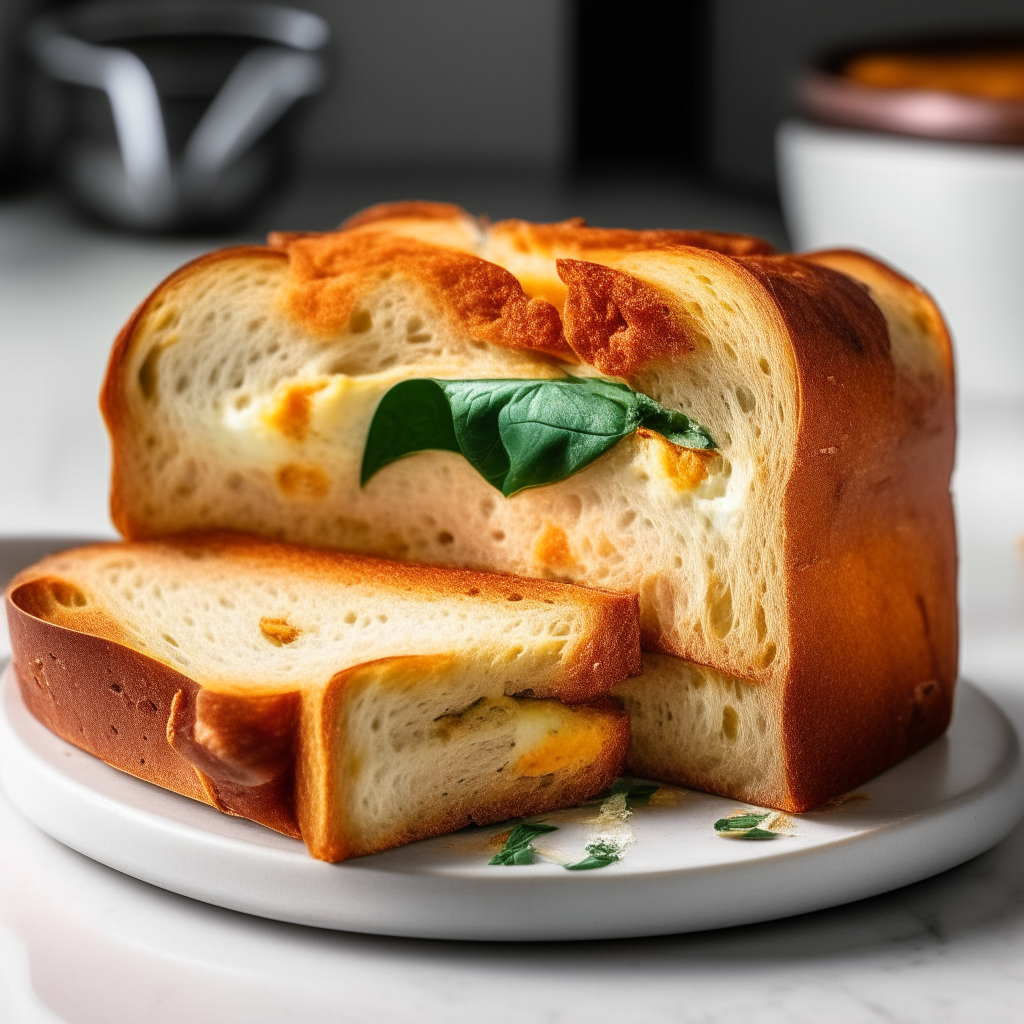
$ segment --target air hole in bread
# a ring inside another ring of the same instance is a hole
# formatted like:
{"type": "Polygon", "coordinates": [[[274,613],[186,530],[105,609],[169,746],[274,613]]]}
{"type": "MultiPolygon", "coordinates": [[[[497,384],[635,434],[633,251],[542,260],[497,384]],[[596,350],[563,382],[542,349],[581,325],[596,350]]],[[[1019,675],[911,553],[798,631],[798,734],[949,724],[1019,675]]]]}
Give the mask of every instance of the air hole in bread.
{"type": "Polygon", "coordinates": [[[767,643],[762,652],[760,660],[763,668],[767,668],[774,662],[777,651],[775,643],[767,643]]]}
{"type": "Polygon", "coordinates": [[[413,316],[407,321],[406,328],[407,342],[414,344],[421,344],[431,340],[432,334],[428,331],[424,330],[424,322],[419,316],[413,316]]]}
{"type": "Polygon", "coordinates": [[[160,316],[154,326],[156,331],[164,331],[177,324],[180,315],[177,309],[173,307],[168,307],[160,316]]]}
{"type": "Polygon", "coordinates": [[[714,635],[722,641],[731,632],[734,622],[734,615],[731,586],[725,582],[712,575],[708,585],[707,594],[708,621],[714,635]]]}
{"type": "Polygon", "coordinates": [[[157,372],[157,366],[163,345],[154,345],[147,354],[140,366],[138,373],[139,386],[144,398],[150,401],[156,395],[158,379],[157,372]]]}
{"type": "Polygon", "coordinates": [[[744,413],[749,413],[756,407],[756,401],[754,395],[747,387],[741,385],[736,388],[737,400],[741,408],[744,413]]]}
{"type": "Polygon", "coordinates": [[[730,741],[735,741],[738,734],[739,726],[739,716],[735,709],[730,705],[726,705],[723,710],[722,719],[722,733],[725,738],[730,741]]]}
{"type": "Polygon", "coordinates": [[[164,640],[171,645],[176,648],[180,647],[178,641],[170,634],[164,631],[161,635],[164,640]]]}
{"type": "Polygon", "coordinates": [[[372,317],[369,311],[365,309],[357,309],[351,314],[348,325],[348,331],[353,334],[360,334],[369,332],[373,325],[372,317]]]}
{"type": "Polygon", "coordinates": [[[758,644],[763,643],[767,632],[766,620],[764,608],[762,604],[758,602],[755,607],[755,626],[758,644]]]}

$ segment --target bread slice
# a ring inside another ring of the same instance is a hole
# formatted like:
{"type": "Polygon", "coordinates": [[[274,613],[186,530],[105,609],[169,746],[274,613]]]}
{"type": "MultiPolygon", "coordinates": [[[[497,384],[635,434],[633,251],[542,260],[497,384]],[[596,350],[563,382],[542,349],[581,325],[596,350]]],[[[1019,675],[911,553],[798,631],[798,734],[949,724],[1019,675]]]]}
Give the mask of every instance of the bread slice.
{"type": "Polygon", "coordinates": [[[626,715],[605,696],[614,683],[639,670],[638,618],[635,598],[552,583],[310,550],[227,534],[140,543],[96,545],[54,555],[16,577],[6,592],[15,668],[25,703],[36,717],[60,736],[128,773],[305,840],[312,856],[334,862],[461,828],[571,805],[605,789],[621,768],[629,737],[626,715]]]}
{"type": "Polygon", "coordinates": [[[803,810],[863,781],[942,732],[950,714],[957,656],[955,539],[949,485],[954,443],[953,369],[949,337],[934,302],[920,289],[871,257],[847,251],[782,257],[744,237],[609,231],[578,225],[479,224],[455,208],[401,205],[370,211],[338,233],[274,237],[272,247],[224,250],[185,267],[159,286],[125,326],[114,348],[102,397],[114,453],[112,509],[116,524],[130,539],[226,526],[310,544],[529,575],[639,593],[644,646],[756,686],[778,727],[770,741],[780,773],[762,799],[779,808],[803,810]],[[567,375],[617,380],[704,426],[718,449],[699,452],[642,428],[566,479],[505,497],[454,450],[423,451],[389,464],[360,486],[360,467],[370,423],[384,393],[409,378],[560,378],[567,375]]]}

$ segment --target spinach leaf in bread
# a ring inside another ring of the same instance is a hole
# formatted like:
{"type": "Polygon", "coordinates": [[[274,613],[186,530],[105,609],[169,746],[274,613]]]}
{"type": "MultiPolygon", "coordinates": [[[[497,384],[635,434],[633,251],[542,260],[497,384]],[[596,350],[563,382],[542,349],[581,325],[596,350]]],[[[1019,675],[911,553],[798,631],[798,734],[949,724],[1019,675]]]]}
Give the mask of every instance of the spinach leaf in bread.
{"type": "Polygon", "coordinates": [[[483,477],[507,497],[522,490],[563,480],[584,468],[642,425],[680,446],[707,450],[718,447],[705,429],[681,412],[670,410],[624,384],[603,379],[566,377],[560,379],[408,380],[395,385],[383,396],[372,421],[363,456],[361,485],[389,463],[421,450],[459,451],[483,477]]]}

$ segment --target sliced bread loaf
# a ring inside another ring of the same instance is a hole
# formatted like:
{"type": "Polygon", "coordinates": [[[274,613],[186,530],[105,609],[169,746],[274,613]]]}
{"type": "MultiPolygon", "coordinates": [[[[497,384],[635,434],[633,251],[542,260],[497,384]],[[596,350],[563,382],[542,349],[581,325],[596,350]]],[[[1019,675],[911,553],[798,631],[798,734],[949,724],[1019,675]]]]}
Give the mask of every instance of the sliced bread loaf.
{"type": "Polygon", "coordinates": [[[479,224],[454,208],[406,206],[372,210],[337,233],[277,236],[271,245],[215,253],[173,274],[139,307],[115,344],[102,398],[114,450],[113,516],[128,538],[228,527],[305,543],[603,586],[639,593],[644,646],[759,686],[774,721],[775,761],[789,767],[768,802],[790,809],[804,809],[878,772],[944,730],[950,712],[957,660],[955,543],[949,483],[955,441],[950,337],[927,294],[874,259],[854,252],[780,256],[741,236],[605,231],[580,225],[479,224]],[[921,686],[934,693],[923,728],[918,723],[921,686]],[[391,448],[367,440],[386,418],[391,448]],[[619,402],[621,441],[604,423],[619,402]],[[526,464],[503,476],[502,460],[526,464]]]}
{"type": "Polygon", "coordinates": [[[60,736],[133,775],[304,839],[314,857],[335,861],[460,828],[573,804],[606,788],[618,772],[628,745],[628,722],[606,695],[613,684],[639,670],[639,630],[635,598],[547,582],[329,553],[223,534],[146,543],[97,545],[54,555],[16,577],[6,594],[15,666],[23,698],[34,715],[60,736]]]}

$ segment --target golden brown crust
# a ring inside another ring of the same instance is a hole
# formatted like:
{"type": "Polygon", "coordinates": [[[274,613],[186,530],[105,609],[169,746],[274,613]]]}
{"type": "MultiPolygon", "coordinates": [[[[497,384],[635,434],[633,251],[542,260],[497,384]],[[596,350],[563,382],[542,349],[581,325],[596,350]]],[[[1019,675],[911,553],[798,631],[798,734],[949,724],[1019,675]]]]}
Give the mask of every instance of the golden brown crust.
{"type": "Polygon", "coordinates": [[[801,260],[832,268],[861,282],[885,312],[887,297],[910,322],[909,324],[931,340],[930,353],[922,353],[926,358],[929,354],[939,368],[947,387],[934,392],[930,397],[944,406],[953,407],[954,366],[952,340],[939,308],[928,292],[890,267],[867,254],[856,250],[835,249],[800,254],[801,260]]]}
{"type": "Polygon", "coordinates": [[[362,296],[392,275],[410,278],[426,291],[436,308],[454,319],[475,339],[515,349],[525,349],[573,361],[574,355],[564,340],[558,311],[545,300],[528,298],[516,278],[501,267],[464,252],[382,232],[342,232],[296,239],[287,244],[291,275],[281,302],[286,314],[316,336],[331,337],[345,329],[362,296]]]}
{"type": "Polygon", "coordinates": [[[940,735],[948,725],[956,676],[957,646],[955,537],[948,485],[955,441],[951,393],[939,384],[930,404],[931,422],[922,430],[918,402],[906,393],[911,386],[895,372],[885,320],[862,286],[837,271],[794,257],[757,257],[743,262],[774,298],[792,339],[799,374],[800,416],[795,464],[785,492],[786,576],[790,657],[782,712],[789,792],[782,809],[804,811],[865,781],[940,735]]]}
{"type": "MultiPolygon", "coordinates": [[[[31,714],[60,737],[127,773],[180,794],[210,804],[227,813],[251,819],[290,836],[299,837],[294,814],[290,762],[271,770],[271,757],[257,755],[251,747],[214,752],[194,742],[195,711],[205,694],[196,681],[117,639],[59,625],[37,615],[43,608],[36,579],[23,572],[7,591],[6,604],[13,653],[12,662],[22,697],[31,714]],[[249,777],[255,784],[239,785],[238,779],[249,777]]],[[[233,709],[261,734],[280,733],[272,721],[260,712],[281,710],[267,707],[265,702],[239,702],[233,709]]],[[[222,707],[218,725],[226,722],[222,707]]],[[[227,729],[228,738],[238,731],[227,729]]]]}
{"type": "Polygon", "coordinates": [[[712,250],[731,256],[768,255],[775,251],[771,244],[754,236],[714,231],[666,229],[641,230],[591,227],[583,218],[571,218],[561,222],[541,224],[515,219],[499,221],[489,227],[488,235],[504,239],[521,252],[540,251],[550,254],[553,258],[572,255],[581,257],[602,252],[617,252],[648,251],[665,247],[686,246],[712,250]]]}
{"type": "Polygon", "coordinates": [[[558,274],[567,287],[567,296],[563,314],[566,338],[581,360],[594,366],[603,373],[615,376],[631,376],[646,364],[656,359],[680,357],[693,349],[693,343],[687,333],[683,316],[676,310],[669,294],[630,274],[595,263],[560,258],[557,262],[558,274]]]}
{"type": "Polygon", "coordinates": [[[461,221],[467,219],[468,215],[459,205],[431,201],[415,200],[385,202],[372,205],[347,218],[340,226],[340,230],[347,230],[385,221],[400,220],[461,221]]]}

